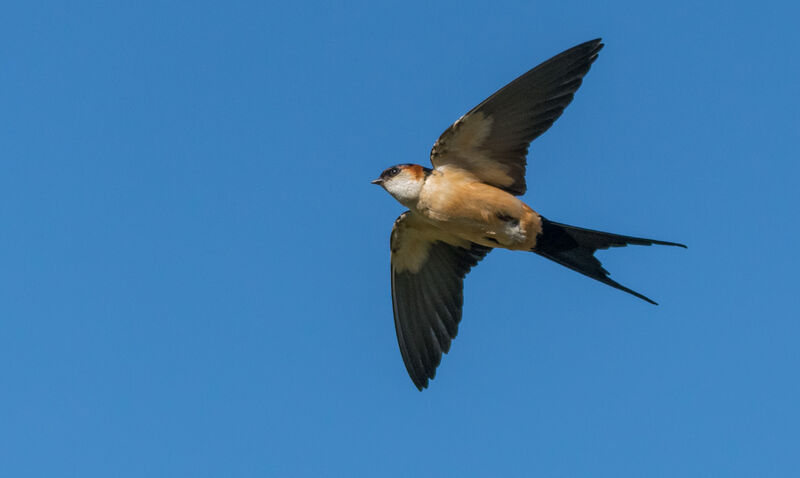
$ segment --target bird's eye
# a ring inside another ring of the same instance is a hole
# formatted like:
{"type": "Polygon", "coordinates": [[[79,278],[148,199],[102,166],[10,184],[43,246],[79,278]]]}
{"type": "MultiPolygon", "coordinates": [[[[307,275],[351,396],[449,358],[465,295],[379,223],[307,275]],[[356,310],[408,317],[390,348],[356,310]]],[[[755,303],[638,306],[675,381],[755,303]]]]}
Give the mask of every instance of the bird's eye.
{"type": "Polygon", "coordinates": [[[388,171],[388,173],[390,176],[394,176],[398,174],[400,171],[398,168],[394,167],[388,171]]]}

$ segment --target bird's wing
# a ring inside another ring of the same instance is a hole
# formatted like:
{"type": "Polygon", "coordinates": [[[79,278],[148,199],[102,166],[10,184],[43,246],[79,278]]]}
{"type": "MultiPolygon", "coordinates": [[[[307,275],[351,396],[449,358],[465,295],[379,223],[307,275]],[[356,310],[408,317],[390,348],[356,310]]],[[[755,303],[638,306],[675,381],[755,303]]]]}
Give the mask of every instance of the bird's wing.
{"type": "Polygon", "coordinates": [[[526,158],[530,142],[546,131],[562,113],[570,102],[603,45],[599,38],[571,48],[537,66],[513,81],[492,95],[459,119],[443,133],[432,148],[431,161],[435,169],[450,165],[469,170],[481,180],[516,195],[524,194],[526,190],[525,174],[526,158]]]}
{"type": "Polygon", "coordinates": [[[462,312],[463,296],[463,277],[492,249],[456,238],[426,224],[412,213],[407,211],[396,220],[391,235],[391,282],[395,327],[401,354],[410,377],[418,389],[422,390],[434,376],[443,354],[448,352],[452,340],[456,336],[462,312]]]}

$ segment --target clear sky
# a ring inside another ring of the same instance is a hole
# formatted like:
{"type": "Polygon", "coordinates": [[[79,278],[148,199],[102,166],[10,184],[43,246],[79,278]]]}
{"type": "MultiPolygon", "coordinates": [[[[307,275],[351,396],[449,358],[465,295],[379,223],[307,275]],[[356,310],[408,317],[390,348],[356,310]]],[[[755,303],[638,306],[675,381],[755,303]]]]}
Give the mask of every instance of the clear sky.
{"type": "Polygon", "coordinates": [[[0,477],[218,477],[308,476],[787,477],[800,474],[800,329],[797,237],[800,118],[800,9],[795,2],[564,2],[314,2],[16,2],[3,5],[0,30],[0,477]],[[642,247],[605,251],[600,256],[616,280],[661,302],[657,308],[528,253],[494,251],[467,277],[461,331],[428,390],[418,393],[406,374],[395,339],[389,287],[389,231],[403,207],[369,181],[391,164],[413,162],[427,165],[430,146],[452,121],[519,74],[570,46],[601,36],[607,44],[566,113],[530,148],[527,202],[547,217],[568,224],[686,243],[690,248],[642,247]]]}

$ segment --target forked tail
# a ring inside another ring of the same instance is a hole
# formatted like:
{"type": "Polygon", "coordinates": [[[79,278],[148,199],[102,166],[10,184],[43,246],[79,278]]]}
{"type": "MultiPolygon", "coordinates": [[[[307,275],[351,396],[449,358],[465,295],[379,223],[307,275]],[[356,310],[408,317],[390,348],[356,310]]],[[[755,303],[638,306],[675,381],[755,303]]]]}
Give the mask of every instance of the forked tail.
{"type": "Polygon", "coordinates": [[[686,248],[684,244],[614,234],[571,226],[550,221],[542,217],[542,232],[538,237],[533,252],[601,282],[631,294],[652,304],[657,305],[653,300],[624,286],[609,278],[609,272],[604,269],[601,263],[593,254],[598,250],[613,247],[623,247],[629,244],[647,246],[655,244],[660,245],[676,246],[686,248]]]}

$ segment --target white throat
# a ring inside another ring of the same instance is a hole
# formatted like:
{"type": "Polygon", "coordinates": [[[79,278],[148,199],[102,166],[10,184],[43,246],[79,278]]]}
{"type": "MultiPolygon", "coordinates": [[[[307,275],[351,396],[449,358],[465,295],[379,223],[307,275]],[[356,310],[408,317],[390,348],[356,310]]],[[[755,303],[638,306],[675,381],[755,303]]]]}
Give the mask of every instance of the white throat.
{"type": "Polygon", "coordinates": [[[425,181],[409,177],[407,174],[402,174],[388,180],[385,184],[385,189],[397,200],[406,207],[413,208],[416,204],[418,200],[425,181]]]}

